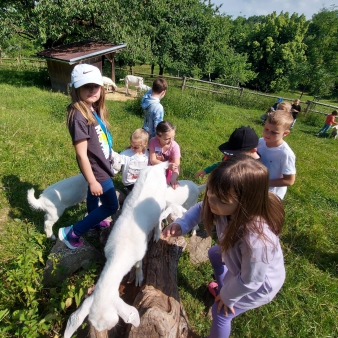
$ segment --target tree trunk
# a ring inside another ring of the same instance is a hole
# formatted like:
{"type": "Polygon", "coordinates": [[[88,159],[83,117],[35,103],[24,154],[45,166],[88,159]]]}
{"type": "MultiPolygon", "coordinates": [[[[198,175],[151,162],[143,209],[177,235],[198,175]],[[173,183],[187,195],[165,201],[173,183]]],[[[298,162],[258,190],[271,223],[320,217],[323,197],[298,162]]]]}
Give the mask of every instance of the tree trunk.
{"type": "Polygon", "coordinates": [[[161,66],[160,64],[159,73],[160,76],[164,74],[164,66],[161,66]]]}
{"type": "Polygon", "coordinates": [[[120,320],[116,327],[109,331],[108,336],[106,331],[98,333],[102,335],[91,335],[96,332],[91,326],[90,331],[90,338],[122,338],[157,338],[161,337],[180,338],[196,338],[197,336],[191,330],[184,310],[180,302],[177,284],[177,267],[178,261],[187,244],[183,236],[166,240],[160,240],[156,243],[151,239],[148,246],[148,250],[143,261],[144,282],[141,288],[134,285],[135,281],[129,282],[134,278],[131,278],[132,272],[122,281],[120,288],[121,297],[126,303],[131,304],[138,309],[140,317],[140,327],[135,327],[120,320]]]}

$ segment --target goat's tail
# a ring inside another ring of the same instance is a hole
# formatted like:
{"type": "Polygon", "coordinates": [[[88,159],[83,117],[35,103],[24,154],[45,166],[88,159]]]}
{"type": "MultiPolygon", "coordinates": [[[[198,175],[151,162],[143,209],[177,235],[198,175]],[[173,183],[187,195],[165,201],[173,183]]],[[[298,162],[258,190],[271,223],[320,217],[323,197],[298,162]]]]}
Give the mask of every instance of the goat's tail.
{"type": "Polygon", "coordinates": [[[199,193],[205,190],[206,186],[206,184],[205,184],[198,186],[199,193]]]}
{"type": "Polygon", "coordinates": [[[35,192],[34,188],[32,188],[27,191],[27,199],[30,206],[32,208],[36,210],[43,210],[43,209],[39,200],[35,198],[34,193],[35,192]]]}

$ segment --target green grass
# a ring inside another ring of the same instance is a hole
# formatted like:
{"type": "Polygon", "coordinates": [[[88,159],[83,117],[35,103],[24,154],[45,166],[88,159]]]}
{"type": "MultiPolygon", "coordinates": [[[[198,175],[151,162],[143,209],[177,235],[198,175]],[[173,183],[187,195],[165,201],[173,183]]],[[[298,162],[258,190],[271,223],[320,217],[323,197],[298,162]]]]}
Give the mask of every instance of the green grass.
{"type": "MultiPolygon", "coordinates": [[[[65,108],[70,99],[64,95],[48,91],[43,72],[0,69],[0,88],[2,95],[0,106],[0,254],[0,337],[19,337],[61,336],[63,324],[75,307],[75,299],[79,299],[84,288],[96,280],[96,268],[79,272],[54,289],[44,289],[41,284],[44,263],[53,245],[43,234],[43,213],[33,211],[29,208],[26,197],[27,189],[34,187],[37,194],[49,185],[79,172],[68,132],[65,123],[65,108]],[[34,274],[29,262],[24,262],[19,257],[33,257],[35,253],[41,255],[34,261],[34,274]],[[21,280],[35,290],[22,289],[21,280]],[[67,308],[67,299],[71,299],[74,304],[67,308]]],[[[286,140],[296,154],[297,175],[295,184],[289,188],[285,199],[286,221],[281,239],[285,256],[287,275],[285,284],[275,300],[266,306],[247,312],[233,321],[232,337],[338,337],[338,199],[336,179],[338,158],[337,140],[324,137],[318,138],[313,134],[322,126],[323,119],[312,115],[302,115],[286,140]]],[[[200,94],[194,91],[182,92],[172,86],[163,101],[166,117],[177,126],[176,139],[182,149],[182,166],[181,179],[190,179],[201,185],[206,179],[194,179],[194,174],[199,170],[222,159],[217,147],[226,140],[234,129],[242,125],[250,125],[261,136],[262,128],[259,117],[263,111],[226,105],[214,95],[200,94]]],[[[208,262],[196,267],[190,262],[188,253],[184,253],[179,263],[179,291],[191,325],[201,337],[207,336],[210,325],[204,300],[207,283],[211,280],[212,269],[208,262]]],[[[108,102],[115,151],[121,151],[128,145],[130,133],[143,124],[136,100],[127,102],[108,102]]],[[[54,226],[54,231],[83,217],[85,210],[85,204],[68,209],[54,226]]],[[[121,188],[120,176],[116,176],[115,184],[121,188]]]]}

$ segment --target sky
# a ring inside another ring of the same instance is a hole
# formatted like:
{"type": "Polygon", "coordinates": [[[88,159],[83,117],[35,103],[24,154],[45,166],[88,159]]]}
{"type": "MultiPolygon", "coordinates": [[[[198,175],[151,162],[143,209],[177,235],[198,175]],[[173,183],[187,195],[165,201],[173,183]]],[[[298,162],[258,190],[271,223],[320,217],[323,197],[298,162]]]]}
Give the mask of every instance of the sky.
{"type": "Polygon", "coordinates": [[[264,0],[211,0],[211,3],[218,5],[223,4],[219,12],[232,15],[234,20],[238,16],[244,16],[247,18],[256,15],[266,15],[271,13],[274,11],[279,15],[281,11],[288,12],[291,14],[295,12],[299,14],[304,14],[308,20],[312,18],[312,15],[318,13],[320,9],[324,7],[328,8],[332,5],[338,6],[338,0],[264,0]]]}

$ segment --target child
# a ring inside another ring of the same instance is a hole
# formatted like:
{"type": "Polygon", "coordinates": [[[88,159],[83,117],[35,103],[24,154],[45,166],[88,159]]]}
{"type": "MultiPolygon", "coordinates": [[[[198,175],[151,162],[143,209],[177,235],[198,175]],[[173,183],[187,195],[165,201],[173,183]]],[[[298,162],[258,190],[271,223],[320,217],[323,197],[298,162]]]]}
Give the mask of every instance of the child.
{"type": "Polygon", "coordinates": [[[174,141],[175,135],[175,128],[170,122],[166,121],[162,121],[157,125],[156,130],[156,137],[152,138],[149,142],[150,164],[154,165],[164,161],[169,161],[169,167],[166,174],[167,184],[169,184],[175,189],[179,184],[177,180],[179,175],[180,167],[180,160],[181,154],[179,145],[174,141]]]}
{"type": "MultiPolygon", "coordinates": [[[[257,154],[258,137],[253,129],[249,127],[242,126],[241,128],[236,128],[234,132],[230,136],[228,142],[222,144],[217,148],[225,155],[221,161],[225,161],[230,155],[232,155],[239,153],[244,153],[256,159],[260,158],[259,154],[257,154]]],[[[195,175],[196,178],[200,176],[203,177],[211,172],[222,162],[217,162],[198,172],[195,175]]]]}
{"type": "Polygon", "coordinates": [[[204,200],[188,210],[183,217],[178,219],[163,230],[162,235],[166,237],[183,235],[187,233],[197,224],[202,221],[209,235],[212,235],[212,231],[215,226],[219,243],[209,250],[209,256],[217,282],[214,292],[215,302],[212,308],[212,325],[208,338],[229,338],[232,319],[247,311],[268,303],[273,299],[283,285],[285,278],[284,261],[279,239],[284,221],[284,212],[282,202],[274,194],[269,192],[269,174],[267,169],[261,162],[257,161],[246,155],[239,154],[230,157],[219,165],[209,176],[204,200]]]}
{"type": "Polygon", "coordinates": [[[130,137],[130,148],[120,153],[121,161],[121,165],[123,165],[122,174],[122,182],[130,192],[132,190],[137,179],[139,175],[140,170],[145,167],[149,165],[149,153],[147,149],[148,142],[149,138],[149,134],[141,128],[139,128],[132,133],[130,137]]]}
{"type": "Polygon", "coordinates": [[[111,168],[110,156],[112,149],[112,138],[108,128],[108,112],[105,106],[105,92],[101,72],[97,67],[87,64],[80,64],[75,66],[71,74],[71,95],[72,103],[67,107],[68,114],[67,121],[68,127],[75,149],[77,161],[80,169],[85,178],[88,183],[87,206],[88,215],[82,220],[73,225],[64,228],[60,228],[58,235],[60,240],[66,244],[69,249],[76,249],[82,245],[81,236],[93,227],[100,227],[108,226],[107,222],[100,222],[116,212],[118,208],[118,203],[113,182],[111,178],[113,175],[111,168]],[[99,200],[103,203],[99,207],[99,200]]]}
{"type": "Polygon", "coordinates": [[[336,125],[338,124],[335,120],[336,115],[337,117],[338,111],[336,110],[331,113],[332,114],[327,115],[324,125],[316,134],[318,137],[320,134],[324,134],[325,135],[328,130],[329,130],[332,125],[336,125]]]}
{"type": "Polygon", "coordinates": [[[258,149],[258,153],[260,154],[262,163],[268,168],[270,177],[270,189],[282,199],[284,198],[287,190],[287,186],[293,185],[295,181],[296,170],[295,165],[295,156],[293,152],[286,142],[282,139],[290,133],[290,127],[293,121],[292,115],[289,112],[278,110],[269,115],[263,129],[263,138],[259,138],[258,149]]]}
{"type": "Polygon", "coordinates": [[[291,129],[292,129],[295,123],[299,113],[301,112],[300,100],[299,99],[295,99],[291,107],[291,112],[294,120],[290,128],[291,129]]]}
{"type": "Polygon", "coordinates": [[[163,121],[164,114],[164,110],[162,105],[159,101],[165,96],[168,86],[166,80],[162,78],[157,78],[153,83],[152,88],[143,96],[141,105],[144,112],[144,123],[142,128],[148,132],[150,138],[155,137],[156,135],[156,128],[159,122],[163,121]]]}
{"type": "Polygon", "coordinates": [[[262,120],[263,124],[264,124],[268,115],[272,112],[277,110],[279,105],[279,104],[283,102],[283,98],[278,98],[277,102],[274,103],[273,106],[272,106],[262,115],[260,117],[262,120]]]}

